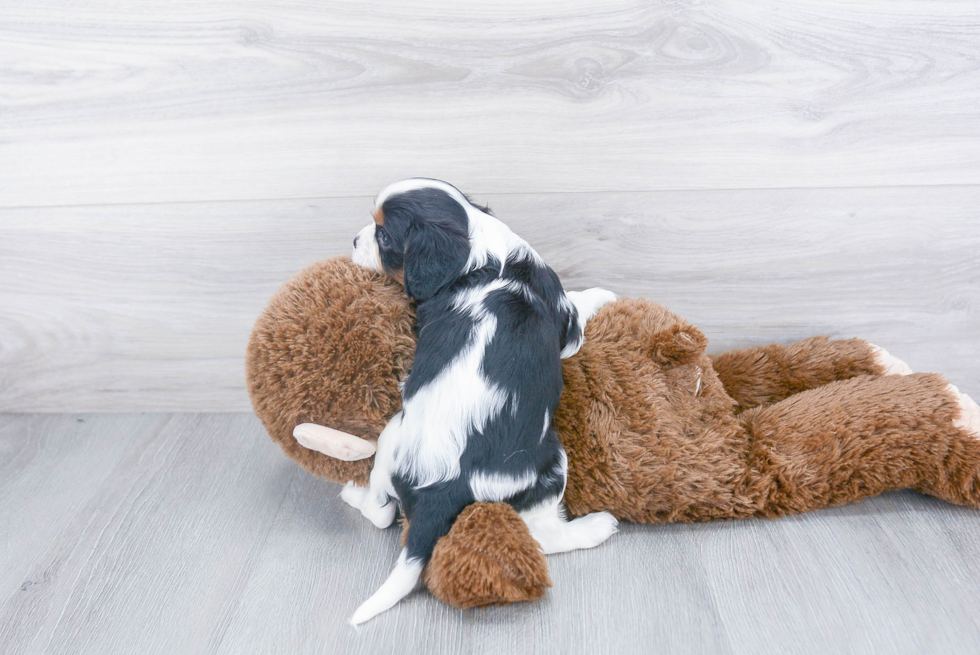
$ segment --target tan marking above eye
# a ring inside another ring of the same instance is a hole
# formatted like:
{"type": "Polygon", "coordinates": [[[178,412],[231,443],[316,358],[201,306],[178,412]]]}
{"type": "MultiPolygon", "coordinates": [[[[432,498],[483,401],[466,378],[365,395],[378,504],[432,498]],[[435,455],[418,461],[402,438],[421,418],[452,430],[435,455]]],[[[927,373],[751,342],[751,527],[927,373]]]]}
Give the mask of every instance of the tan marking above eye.
{"type": "Polygon", "coordinates": [[[372,215],[377,225],[382,226],[384,225],[385,219],[384,214],[382,208],[379,207],[374,211],[372,215]]]}

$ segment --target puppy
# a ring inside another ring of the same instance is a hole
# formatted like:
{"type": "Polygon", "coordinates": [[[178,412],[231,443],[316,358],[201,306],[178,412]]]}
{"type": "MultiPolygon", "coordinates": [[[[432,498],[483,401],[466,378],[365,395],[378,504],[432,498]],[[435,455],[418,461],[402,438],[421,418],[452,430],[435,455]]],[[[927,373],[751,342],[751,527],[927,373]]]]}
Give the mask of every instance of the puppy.
{"type": "Polygon", "coordinates": [[[605,289],[564,293],[558,278],[531,247],[497,219],[445,182],[417,177],[391,184],[377,197],[372,222],[354,238],[353,262],[401,280],[409,297],[417,301],[417,348],[413,366],[402,388],[402,411],[394,416],[380,435],[369,489],[347,484],[341,497],[381,529],[392,524],[398,505],[409,522],[406,545],[386,583],[351,616],[355,626],[390,608],[414,589],[438,539],[449,532],[456,516],[475,501],[508,502],[518,511],[546,554],[596,546],[616,532],[617,520],[605,511],[565,522],[561,505],[567,477],[567,456],[550,425],[562,390],[561,359],[575,354],[582,345],[585,322],[615,296],[605,289]]]}

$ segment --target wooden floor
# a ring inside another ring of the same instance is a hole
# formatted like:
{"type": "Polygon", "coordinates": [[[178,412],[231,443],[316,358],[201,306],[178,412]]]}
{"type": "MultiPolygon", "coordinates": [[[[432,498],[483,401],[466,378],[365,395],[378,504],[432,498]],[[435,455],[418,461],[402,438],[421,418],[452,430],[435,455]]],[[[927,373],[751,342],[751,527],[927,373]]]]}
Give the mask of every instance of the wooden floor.
{"type": "Polygon", "coordinates": [[[597,549],[548,557],[555,587],[538,603],[459,612],[438,602],[426,592],[416,592],[391,611],[355,630],[344,619],[382,583],[397,557],[398,529],[378,531],[338,499],[339,486],[308,475],[284,456],[248,414],[0,415],[0,653],[292,653],[745,653],[965,653],[980,650],[980,513],[907,492],[892,493],[851,506],[778,520],[659,526],[622,525],[622,531],[597,549]]]}

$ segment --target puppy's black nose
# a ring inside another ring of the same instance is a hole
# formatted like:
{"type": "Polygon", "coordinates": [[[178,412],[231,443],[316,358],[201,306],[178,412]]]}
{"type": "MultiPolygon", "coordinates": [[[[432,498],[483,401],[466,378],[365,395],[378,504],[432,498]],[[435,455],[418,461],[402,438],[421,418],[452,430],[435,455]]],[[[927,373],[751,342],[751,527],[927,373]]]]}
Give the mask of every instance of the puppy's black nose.
{"type": "Polygon", "coordinates": [[[353,240],[353,244],[355,248],[357,247],[359,235],[356,235],[353,240]]]}

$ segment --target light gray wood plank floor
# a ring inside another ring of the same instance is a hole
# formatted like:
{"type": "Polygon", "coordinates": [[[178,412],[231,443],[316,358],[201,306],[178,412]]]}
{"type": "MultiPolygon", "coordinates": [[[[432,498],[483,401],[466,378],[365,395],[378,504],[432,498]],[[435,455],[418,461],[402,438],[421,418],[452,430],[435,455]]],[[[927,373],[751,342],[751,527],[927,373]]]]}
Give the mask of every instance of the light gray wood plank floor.
{"type": "Polygon", "coordinates": [[[976,652],[980,647],[980,513],[909,492],[892,493],[854,505],[779,520],[657,526],[627,525],[602,547],[548,558],[555,587],[538,603],[461,612],[418,591],[391,611],[355,631],[344,620],[383,581],[397,556],[398,530],[378,531],[338,500],[339,486],[308,475],[283,456],[254,417],[245,414],[0,415],[0,651],[12,653],[722,653],[883,653],[976,652]]]}

